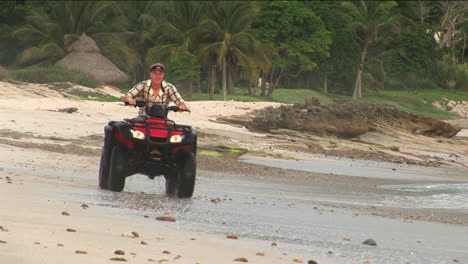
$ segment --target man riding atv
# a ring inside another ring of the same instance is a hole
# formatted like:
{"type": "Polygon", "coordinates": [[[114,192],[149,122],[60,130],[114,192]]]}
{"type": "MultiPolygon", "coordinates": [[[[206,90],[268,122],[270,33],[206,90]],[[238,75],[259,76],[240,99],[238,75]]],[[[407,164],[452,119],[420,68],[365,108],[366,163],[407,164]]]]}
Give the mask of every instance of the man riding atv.
{"type": "Polygon", "coordinates": [[[164,176],[166,180],[166,195],[182,198],[191,198],[194,189],[196,173],[196,159],[197,133],[190,126],[177,124],[167,118],[168,111],[189,111],[181,97],[173,85],[164,81],[164,66],[160,64],[155,64],[150,67],[151,79],[140,83],[130,90],[128,94],[122,98],[125,103],[140,107],[139,117],[122,121],[110,121],[105,128],[105,135],[99,173],[99,188],[119,192],[124,189],[126,177],[136,174],[143,174],[152,179],[156,176],[164,176]],[[169,104],[169,100],[173,101],[177,106],[165,107],[169,104]],[[144,100],[134,100],[138,98],[144,100]]]}
{"type": "Polygon", "coordinates": [[[172,101],[176,104],[181,112],[187,109],[184,101],[173,84],[164,81],[165,73],[165,69],[164,65],[159,63],[151,65],[149,71],[150,79],[141,82],[135,85],[126,95],[122,97],[123,102],[135,105],[136,103],[135,97],[143,101],[147,102],[146,108],[140,107],[138,119],[142,119],[147,116],[148,118],[147,111],[153,104],[159,104],[165,107],[172,101]]]}

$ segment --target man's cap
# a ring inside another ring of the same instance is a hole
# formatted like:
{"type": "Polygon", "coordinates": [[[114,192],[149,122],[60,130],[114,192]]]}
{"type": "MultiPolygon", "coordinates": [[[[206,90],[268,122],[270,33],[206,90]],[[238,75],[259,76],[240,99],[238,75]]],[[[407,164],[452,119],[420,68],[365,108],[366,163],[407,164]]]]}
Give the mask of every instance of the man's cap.
{"type": "Polygon", "coordinates": [[[160,63],[155,63],[157,64],[153,64],[150,66],[150,70],[148,71],[152,72],[156,70],[159,70],[163,72],[165,71],[165,69],[164,65],[160,63]]]}

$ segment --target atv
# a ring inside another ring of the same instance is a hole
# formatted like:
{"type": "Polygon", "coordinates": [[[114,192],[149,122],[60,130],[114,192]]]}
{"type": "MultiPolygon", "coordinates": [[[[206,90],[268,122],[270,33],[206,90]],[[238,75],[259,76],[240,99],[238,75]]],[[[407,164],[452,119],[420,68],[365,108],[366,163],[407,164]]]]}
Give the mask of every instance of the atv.
{"type": "Polygon", "coordinates": [[[99,187],[120,193],[124,188],[126,177],[139,173],[153,179],[157,176],[164,176],[166,181],[166,196],[185,198],[191,198],[195,187],[196,169],[197,131],[192,130],[191,126],[177,124],[167,118],[167,112],[180,110],[176,105],[165,108],[156,104],[148,108],[145,101],[137,101],[136,106],[145,107],[149,118],[143,118],[139,117],[122,121],[110,121],[105,128],[105,135],[104,144],[101,156],[99,174],[99,187]]]}

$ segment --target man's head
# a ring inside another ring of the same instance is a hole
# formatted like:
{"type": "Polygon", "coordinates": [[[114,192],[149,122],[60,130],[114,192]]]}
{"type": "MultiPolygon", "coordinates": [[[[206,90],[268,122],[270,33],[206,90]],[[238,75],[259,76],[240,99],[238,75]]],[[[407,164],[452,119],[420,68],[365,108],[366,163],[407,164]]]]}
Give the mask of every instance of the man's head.
{"type": "Polygon", "coordinates": [[[165,74],[165,68],[163,64],[159,63],[155,63],[150,66],[149,72],[152,82],[159,83],[161,83],[164,78],[165,74]]]}
{"type": "Polygon", "coordinates": [[[151,65],[149,70],[150,72],[151,74],[151,72],[159,70],[160,71],[164,72],[165,70],[165,68],[163,64],[159,63],[156,63],[151,65]]]}

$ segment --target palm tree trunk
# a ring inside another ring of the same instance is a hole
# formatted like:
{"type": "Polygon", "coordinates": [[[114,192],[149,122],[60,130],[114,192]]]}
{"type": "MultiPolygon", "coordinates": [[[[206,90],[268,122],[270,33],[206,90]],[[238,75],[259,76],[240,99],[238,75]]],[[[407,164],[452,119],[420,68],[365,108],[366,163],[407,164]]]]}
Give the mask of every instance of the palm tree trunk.
{"type": "Polygon", "coordinates": [[[324,93],[328,93],[328,76],[326,71],[325,73],[323,87],[323,91],[324,93]]]}
{"type": "Polygon", "coordinates": [[[466,34],[464,31],[463,36],[463,43],[462,54],[460,60],[462,62],[464,61],[464,57],[466,46],[466,34]]]}
{"type": "Polygon", "coordinates": [[[275,84],[271,83],[270,82],[270,86],[268,90],[268,94],[267,97],[272,98],[274,90],[275,90],[282,76],[284,68],[281,68],[280,72],[277,77],[274,83],[275,84]]]}
{"type": "Polygon", "coordinates": [[[209,100],[214,100],[214,94],[216,79],[216,66],[214,63],[211,68],[210,78],[209,93],[209,100]]]}
{"type": "Polygon", "coordinates": [[[227,90],[230,95],[234,94],[234,79],[233,81],[234,74],[233,70],[227,70],[226,75],[227,73],[227,90]]]}
{"type": "Polygon", "coordinates": [[[201,74],[200,72],[197,76],[196,83],[196,91],[197,93],[201,93],[201,79],[200,74],[201,74]]]}
{"type": "Polygon", "coordinates": [[[188,84],[187,82],[188,86],[188,94],[189,92],[188,100],[192,100],[193,90],[193,79],[189,79],[188,84]]]}
{"type": "Polygon", "coordinates": [[[366,39],[364,41],[362,50],[360,63],[354,87],[353,94],[353,99],[360,98],[362,97],[362,73],[366,56],[369,41],[370,40],[366,39]]]}
{"type": "Polygon", "coordinates": [[[223,100],[226,101],[227,99],[227,70],[226,56],[223,57],[222,66],[222,84],[223,100]]]}
{"type": "Polygon", "coordinates": [[[253,88],[249,95],[257,94],[256,93],[256,92],[259,87],[259,82],[261,71],[259,70],[255,76],[256,76],[254,80],[253,87],[253,88]]]}
{"type": "Polygon", "coordinates": [[[262,79],[260,87],[261,89],[261,96],[264,97],[266,96],[266,85],[267,81],[268,73],[262,72],[262,79]]]}
{"type": "Polygon", "coordinates": [[[254,84],[250,79],[249,84],[247,88],[248,89],[247,91],[248,95],[252,95],[252,91],[254,88],[253,89],[254,85],[254,84]]]}

